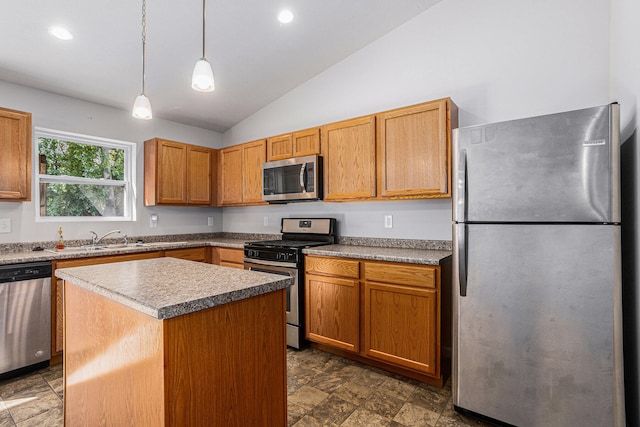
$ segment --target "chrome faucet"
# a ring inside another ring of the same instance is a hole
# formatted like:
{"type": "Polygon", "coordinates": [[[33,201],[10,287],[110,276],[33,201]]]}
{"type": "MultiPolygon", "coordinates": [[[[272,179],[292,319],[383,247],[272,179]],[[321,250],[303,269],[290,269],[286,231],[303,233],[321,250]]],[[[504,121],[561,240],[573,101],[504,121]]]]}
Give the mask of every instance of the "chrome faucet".
{"type": "MultiPolygon", "coordinates": [[[[92,235],[92,246],[96,246],[106,237],[112,234],[118,233],[122,234],[120,230],[113,230],[108,232],[100,237],[93,231],[89,231],[92,235]]],[[[125,245],[128,243],[128,239],[126,234],[123,234],[124,243],[125,245]]]]}

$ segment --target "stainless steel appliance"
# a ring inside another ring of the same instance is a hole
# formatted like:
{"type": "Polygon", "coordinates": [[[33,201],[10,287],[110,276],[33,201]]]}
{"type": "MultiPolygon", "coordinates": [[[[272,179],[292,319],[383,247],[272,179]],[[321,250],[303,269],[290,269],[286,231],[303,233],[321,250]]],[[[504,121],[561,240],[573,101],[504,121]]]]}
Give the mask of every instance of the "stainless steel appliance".
{"type": "Polygon", "coordinates": [[[625,426],[623,386],[621,318],[621,247],[619,169],[619,105],[612,104],[581,110],[453,130],[454,305],[453,402],[456,409],[518,426],[625,426]]]}
{"type": "Polygon", "coordinates": [[[47,366],[51,355],[51,282],[52,268],[50,262],[38,262],[0,266],[0,377],[7,377],[27,370],[47,366]]]}
{"type": "Polygon", "coordinates": [[[263,163],[263,200],[272,203],[285,203],[295,201],[312,201],[322,199],[322,158],[316,155],[288,159],[263,163]]]}
{"type": "Polygon", "coordinates": [[[304,257],[301,251],[305,248],[322,245],[332,244],[336,242],[336,218],[283,218],[281,224],[282,240],[261,241],[246,243],[244,247],[244,269],[259,271],[290,276],[294,278],[294,284],[287,289],[287,304],[286,323],[287,345],[294,348],[299,349],[304,346],[305,340],[304,313],[304,257]]]}

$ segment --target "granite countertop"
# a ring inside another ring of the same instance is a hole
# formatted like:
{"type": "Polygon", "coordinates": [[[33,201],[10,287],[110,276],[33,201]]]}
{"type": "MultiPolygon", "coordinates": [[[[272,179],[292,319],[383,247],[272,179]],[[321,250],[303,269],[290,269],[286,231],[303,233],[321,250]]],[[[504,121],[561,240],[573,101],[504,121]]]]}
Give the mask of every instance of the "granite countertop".
{"type": "Polygon", "coordinates": [[[68,246],[66,250],[58,251],[45,247],[45,250],[41,251],[26,250],[13,252],[0,252],[0,265],[9,264],[30,262],[81,258],[110,255],[118,255],[132,253],[151,252],[156,251],[194,247],[213,246],[239,249],[243,249],[245,242],[255,240],[255,239],[250,237],[246,239],[238,238],[229,238],[217,237],[211,239],[155,242],[145,243],[140,245],[132,244],[122,247],[118,245],[108,245],[104,248],[99,250],[85,250],[79,246],[68,246]]]}
{"type": "Polygon", "coordinates": [[[416,264],[439,265],[446,261],[452,256],[452,252],[447,250],[389,247],[359,246],[338,244],[308,248],[303,250],[303,254],[326,256],[382,261],[410,263],[416,264]]]}
{"type": "Polygon", "coordinates": [[[285,288],[293,284],[293,278],[277,275],[225,267],[173,258],[153,259],[59,269],[55,270],[55,275],[80,287],[91,291],[158,319],[167,319],[285,288]]]}

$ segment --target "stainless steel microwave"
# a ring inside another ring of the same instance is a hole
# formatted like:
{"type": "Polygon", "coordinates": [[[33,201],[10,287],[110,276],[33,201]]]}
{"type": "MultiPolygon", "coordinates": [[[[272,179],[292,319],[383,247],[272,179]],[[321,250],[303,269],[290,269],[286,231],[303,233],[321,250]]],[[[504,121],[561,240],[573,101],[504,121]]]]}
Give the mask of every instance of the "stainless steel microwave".
{"type": "Polygon", "coordinates": [[[264,163],[262,168],[263,200],[272,203],[284,203],[298,201],[310,201],[322,199],[322,158],[316,155],[300,157],[269,162],[264,163]]]}

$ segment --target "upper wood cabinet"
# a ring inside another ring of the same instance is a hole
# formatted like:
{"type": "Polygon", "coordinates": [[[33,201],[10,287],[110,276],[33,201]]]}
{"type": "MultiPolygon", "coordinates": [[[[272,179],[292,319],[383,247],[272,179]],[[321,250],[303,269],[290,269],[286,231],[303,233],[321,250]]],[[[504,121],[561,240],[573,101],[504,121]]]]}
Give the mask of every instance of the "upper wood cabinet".
{"type": "Polygon", "coordinates": [[[162,205],[212,205],[212,170],[214,166],[214,153],[211,149],[178,142],[156,138],[145,141],[144,154],[144,188],[145,206],[162,205]]]}
{"type": "Polygon", "coordinates": [[[376,116],[377,130],[377,145],[378,195],[383,198],[449,197],[451,193],[450,185],[450,136],[452,113],[455,127],[457,127],[457,108],[448,98],[381,113],[376,116]]]}
{"type": "Polygon", "coordinates": [[[262,166],[266,159],[266,140],[260,140],[229,147],[220,150],[219,155],[220,184],[219,199],[220,205],[253,205],[266,203],[262,200],[262,166]]]}
{"type": "Polygon", "coordinates": [[[375,157],[376,153],[375,140],[375,116],[367,116],[326,125],[322,127],[322,154],[324,158],[324,201],[337,201],[374,198],[376,194],[376,180],[375,157]]]}
{"type": "Polygon", "coordinates": [[[320,128],[312,128],[293,133],[267,138],[267,161],[271,161],[317,154],[320,154],[320,128]]]}
{"type": "Polygon", "coordinates": [[[31,154],[32,134],[32,113],[6,109],[0,109],[0,150],[2,154],[0,158],[0,201],[31,201],[31,170],[32,158],[31,154]]]}

